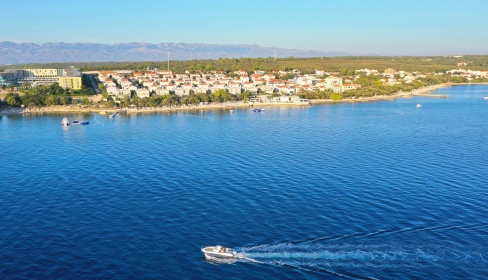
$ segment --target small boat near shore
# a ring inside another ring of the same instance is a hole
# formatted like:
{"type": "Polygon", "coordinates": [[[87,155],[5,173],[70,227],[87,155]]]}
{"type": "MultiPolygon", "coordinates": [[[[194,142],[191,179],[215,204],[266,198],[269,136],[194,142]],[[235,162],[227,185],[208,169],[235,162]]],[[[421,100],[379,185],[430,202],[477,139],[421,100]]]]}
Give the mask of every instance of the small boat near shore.
{"type": "Polygon", "coordinates": [[[483,98],[484,100],[488,100],[488,96],[484,96],[483,98]]]}
{"type": "Polygon", "coordinates": [[[417,108],[421,108],[423,106],[421,104],[417,104],[416,106],[417,108]]]}
{"type": "Polygon", "coordinates": [[[65,117],[65,119],[64,117],[61,123],[62,125],[66,126],[70,125],[70,124],[69,120],[65,117]]]}
{"type": "Polygon", "coordinates": [[[220,245],[215,245],[217,246],[212,246],[202,247],[201,250],[207,258],[234,258],[238,257],[238,254],[234,250],[230,248],[226,248],[220,245]]]}
{"type": "Polygon", "coordinates": [[[77,120],[75,120],[70,124],[74,124],[87,125],[89,124],[89,121],[81,121],[81,122],[77,120]]]}
{"type": "Polygon", "coordinates": [[[255,112],[261,112],[266,110],[263,108],[257,108],[252,110],[255,112]]]}

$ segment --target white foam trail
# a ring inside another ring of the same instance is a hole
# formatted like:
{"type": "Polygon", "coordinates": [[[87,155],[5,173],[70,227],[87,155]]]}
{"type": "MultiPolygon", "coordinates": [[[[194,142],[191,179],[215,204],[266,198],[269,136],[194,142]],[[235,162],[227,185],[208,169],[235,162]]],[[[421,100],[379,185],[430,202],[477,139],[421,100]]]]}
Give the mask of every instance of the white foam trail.
{"type": "Polygon", "coordinates": [[[241,248],[240,252],[246,259],[261,263],[274,264],[283,264],[295,266],[304,266],[317,268],[332,267],[395,267],[418,266],[435,266],[437,262],[452,262],[477,263],[483,265],[488,265],[487,257],[476,251],[462,250],[430,245],[415,247],[384,245],[354,245],[350,244],[338,245],[316,244],[298,244],[282,243],[284,244],[265,245],[247,248],[241,248]]]}

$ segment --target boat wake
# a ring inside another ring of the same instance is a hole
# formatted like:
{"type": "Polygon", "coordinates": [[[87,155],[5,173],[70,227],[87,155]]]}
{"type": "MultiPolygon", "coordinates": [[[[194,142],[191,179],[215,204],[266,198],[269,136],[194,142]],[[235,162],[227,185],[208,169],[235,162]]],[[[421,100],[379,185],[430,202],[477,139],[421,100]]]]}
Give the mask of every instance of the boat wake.
{"type": "Polygon", "coordinates": [[[373,279],[380,276],[378,272],[388,270],[394,272],[408,271],[420,275],[426,271],[444,271],[448,268],[461,270],[467,267],[475,267],[484,268],[488,266],[488,254],[482,245],[478,242],[461,246],[453,244],[448,240],[432,238],[433,234],[442,231],[460,231],[473,232],[477,234],[484,232],[488,228],[488,224],[465,224],[463,225],[443,225],[432,227],[421,227],[403,228],[363,233],[356,233],[340,236],[329,236],[248,247],[234,248],[236,255],[232,260],[221,260],[231,262],[252,263],[282,267],[287,267],[340,278],[363,279],[373,279]]]}
{"type": "Polygon", "coordinates": [[[488,265],[488,256],[476,251],[459,250],[438,245],[410,246],[378,245],[363,245],[351,244],[331,245],[325,240],[311,241],[300,243],[286,243],[238,248],[240,258],[236,261],[249,262],[278,266],[286,266],[309,271],[341,277],[357,279],[373,279],[362,274],[373,269],[384,269],[419,268],[438,267],[453,262],[457,263],[476,264],[482,266],[488,265]]]}

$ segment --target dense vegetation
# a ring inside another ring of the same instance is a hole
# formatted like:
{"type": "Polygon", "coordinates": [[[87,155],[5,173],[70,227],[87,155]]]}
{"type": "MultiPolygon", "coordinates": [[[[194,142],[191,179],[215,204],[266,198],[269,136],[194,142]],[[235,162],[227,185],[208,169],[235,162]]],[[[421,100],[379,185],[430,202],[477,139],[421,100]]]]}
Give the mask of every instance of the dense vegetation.
{"type": "MultiPolygon", "coordinates": [[[[170,61],[170,69],[175,73],[184,73],[187,69],[192,72],[201,71],[205,72],[215,70],[229,73],[238,70],[245,70],[250,72],[256,70],[268,71],[297,69],[302,71],[302,73],[313,73],[315,69],[336,72],[346,69],[354,70],[366,68],[382,71],[389,68],[397,70],[427,72],[442,72],[458,68],[477,70],[488,70],[488,56],[478,56],[448,57],[441,56],[423,57],[408,56],[394,57],[381,57],[377,56],[367,57],[330,57],[308,58],[280,58],[276,60],[272,58],[224,58],[216,60],[205,59],[199,60],[170,61]],[[460,67],[456,64],[465,62],[469,64],[460,67]]],[[[54,63],[44,64],[6,65],[0,66],[0,72],[7,68],[66,68],[69,66],[74,66],[84,71],[107,70],[121,70],[126,69],[143,71],[149,68],[167,69],[167,61],[147,61],[143,62],[96,62],[74,63],[54,63]]]]}

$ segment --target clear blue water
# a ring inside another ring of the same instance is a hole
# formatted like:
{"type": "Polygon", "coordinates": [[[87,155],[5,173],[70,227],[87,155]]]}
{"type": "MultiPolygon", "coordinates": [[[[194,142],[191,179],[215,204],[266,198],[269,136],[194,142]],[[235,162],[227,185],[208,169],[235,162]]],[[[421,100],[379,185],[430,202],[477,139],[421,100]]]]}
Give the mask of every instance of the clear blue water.
{"type": "Polygon", "coordinates": [[[60,125],[63,115],[0,116],[0,278],[5,279],[379,279],[483,279],[488,276],[488,101],[482,99],[488,93],[488,85],[447,87],[435,93],[448,94],[449,98],[417,98],[369,103],[318,105],[309,108],[289,107],[271,107],[258,114],[248,109],[238,109],[232,114],[224,110],[118,116],[112,119],[99,115],[68,115],[70,119],[89,120],[91,125],[64,128],[60,125]],[[248,258],[226,263],[204,260],[200,246],[215,244],[236,248],[248,258]]]}

